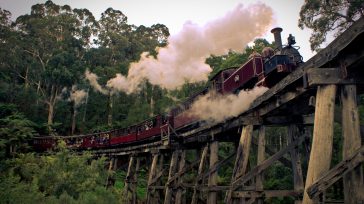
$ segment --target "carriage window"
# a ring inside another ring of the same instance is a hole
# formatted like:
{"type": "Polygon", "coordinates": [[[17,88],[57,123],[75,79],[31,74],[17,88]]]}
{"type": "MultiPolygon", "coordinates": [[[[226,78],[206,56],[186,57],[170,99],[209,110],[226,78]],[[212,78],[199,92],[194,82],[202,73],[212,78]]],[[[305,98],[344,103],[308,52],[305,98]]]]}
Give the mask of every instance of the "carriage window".
{"type": "Polygon", "coordinates": [[[240,80],[240,76],[239,75],[235,75],[234,80],[236,82],[238,82],[240,80]]]}

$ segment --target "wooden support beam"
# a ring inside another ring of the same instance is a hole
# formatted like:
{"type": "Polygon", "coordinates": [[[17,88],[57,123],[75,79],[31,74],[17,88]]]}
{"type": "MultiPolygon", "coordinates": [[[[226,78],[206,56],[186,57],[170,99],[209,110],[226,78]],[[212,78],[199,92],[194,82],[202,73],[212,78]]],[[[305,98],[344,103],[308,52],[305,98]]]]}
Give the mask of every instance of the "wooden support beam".
{"type": "Polygon", "coordinates": [[[308,165],[310,159],[311,145],[312,135],[313,131],[313,127],[309,127],[305,126],[304,129],[305,135],[306,133],[306,138],[304,142],[303,141],[304,157],[305,161],[308,165]]]}
{"type": "Polygon", "coordinates": [[[205,178],[209,177],[209,175],[217,171],[221,166],[225,165],[235,156],[236,152],[231,153],[229,156],[228,156],[211,167],[210,168],[203,176],[205,178]]]}
{"type": "Polygon", "coordinates": [[[153,180],[155,177],[157,173],[157,167],[159,155],[158,153],[156,154],[154,154],[153,157],[149,173],[148,181],[147,194],[147,204],[150,204],[155,203],[154,197],[155,191],[155,189],[151,188],[152,183],[153,185],[153,180]]]}
{"type": "MultiPolygon", "coordinates": [[[[215,166],[218,162],[218,143],[219,142],[215,141],[210,144],[210,159],[209,163],[210,169],[214,168],[215,166]]],[[[217,184],[217,179],[218,173],[216,170],[209,174],[208,185],[208,187],[215,187],[217,184]]],[[[216,191],[212,191],[210,190],[208,194],[208,196],[207,203],[212,204],[216,204],[217,200],[217,193],[216,191]]]]}
{"type": "Polygon", "coordinates": [[[132,203],[137,203],[137,188],[138,174],[140,166],[140,159],[138,156],[136,159],[135,170],[133,175],[132,192],[132,203]]]}
{"type": "MultiPolygon", "coordinates": [[[[183,181],[181,175],[178,180],[178,188],[176,194],[175,202],[176,204],[180,204],[184,203],[182,201],[183,197],[182,199],[183,188],[182,190],[181,185],[183,181]]],[[[185,164],[186,150],[182,150],[179,160],[178,165],[178,169],[179,167],[178,173],[182,172],[184,170],[185,164]]]]}
{"type": "MultiPolygon", "coordinates": [[[[336,182],[340,179],[344,177],[349,173],[359,166],[360,164],[364,162],[364,146],[363,146],[348,158],[344,160],[337,165],[332,169],[323,175],[317,182],[310,186],[307,190],[308,195],[312,198],[316,198],[320,195],[324,194],[326,189],[333,185],[336,182]]],[[[355,202],[356,203],[362,203],[364,200],[360,199],[355,202]]],[[[363,194],[362,189],[359,193],[363,194]]]]}
{"type": "Polygon", "coordinates": [[[118,170],[119,166],[118,165],[118,157],[114,157],[113,171],[114,171],[118,170]]]}
{"type": "Polygon", "coordinates": [[[298,140],[294,141],[294,143],[287,145],[287,147],[282,149],[278,152],[272,156],[265,160],[259,165],[250,170],[250,171],[243,176],[240,177],[235,180],[231,185],[232,192],[233,191],[234,191],[239,187],[244,184],[258,175],[263,171],[269,167],[282,156],[290,152],[291,149],[302,143],[305,138],[303,135],[298,138],[298,140]]]}
{"type": "Polygon", "coordinates": [[[208,145],[206,145],[203,149],[202,154],[201,152],[200,162],[198,170],[198,174],[196,179],[195,181],[195,185],[193,190],[193,194],[191,202],[191,204],[197,204],[198,202],[199,192],[199,187],[202,183],[200,178],[202,178],[203,171],[204,165],[205,165],[208,152],[208,145]]]}
{"type": "MultiPolygon", "coordinates": [[[[350,172],[359,165],[359,164],[364,162],[364,146],[362,146],[362,147],[353,153],[353,154],[342,161],[329,171],[327,172],[320,178],[314,183],[310,186],[308,186],[306,191],[308,195],[309,195],[311,199],[314,199],[318,197],[325,192],[325,190],[331,186],[340,179],[342,178],[350,172]]],[[[363,189],[361,189],[361,193],[363,193],[363,189]]]]}
{"type": "MultiPolygon", "coordinates": [[[[258,144],[257,161],[257,165],[261,165],[265,159],[265,126],[261,125],[263,126],[260,126],[258,136],[258,144]]],[[[256,191],[263,191],[263,173],[256,175],[256,191]]],[[[258,204],[262,204],[264,203],[264,199],[259,198],[257,201],[258,204]]]]}
{"type": "Polygon", "coordinates": [[[125,182],[123,195],[123,199],[125,203],[129,202],[130,200],[129,194],[130,188],[130,183],[132,172],[134,170],[132,170],[134,162],[134,156],[131,156],[129,160],[129,163],[126,177],[125,182]]]}
{"type": "Polygon", "coordinates": [[[106,186],[109,187],[113,186],[114,184],[114,179],[111,177],[113,169],[116,167],[113,167],[117,165],[116,164],[115,159],[117,158],[110,158],[108,170],[108,175],[106,181],[106,186]]]}
{"type": "Polygon", "coordinates": [[[344,84],[362,84],[364,81],[362,77],[358,78],[352,78],[348,79],[343,75],[343,71],[341,69],[337,68],[310,68],[305,73],[307,81],[307,86],[315,86],[324,85],[337,84],[335,85],[344,84]]]}
{"type": "MultiPolygon", "coordinates": [[[[168,180],[175,174],[177,167],[177,162],[180,150],[175,150],[172,154],[170,165],[168,180]]],[[[164,204],[170,204],[172,200],[173,192],[173,188],[174,182],[172,183],[166,182],[170,184],[168,185],[167,183],[166,188],[165,195],[164,204]]]]}
{"type": "Polygon", "coordinates": [[[285,190],[266,190],[262,191],[235,191],[232,193],[232,197],[235,198],[262,198],[281,197],[285,197],[289,196],[294,197],[298,197],[302,195],[303,191],[285,190]]]}
{"type": "Polygon", "coordinates": [[[173,182],[182,176],[190,170],[194,168],[194,167],[200,163],[200,161],[196,161],[194,162],[189,165],[183,165],[185,166],[181,169],[183,170],[178,171],[178,173],[176,174],[168,180],[168,184],[171,184],[169,183],[173,182]]]}
{"type": "MultiPolygon", "coordinates": [[[[210,187],[206,185],[200,185],[199,188],[200,191],[228,191],[230,188],[230,186],[212,186],[210,187]]],[[[256,190],[256,187],[254,186],[245,186],[241,188],[243,189],[241,190],[246,191],[252,191],[256,190]]],[[[183,183],[182,186],[184,188],[194,188],[195,184],[191,184],[183,183]]]]}
{"type": "Polygon", "coordinates": [[[237,153],[236,166],[234,174],[235,174],[235,178],[237,178],[245,174],[245,173],[247,169],[251,144],[253,130],[253,126],[252,125],[248,125],[243,128],[239,143],[239,147],[238,150],[240,148],[237,153]]]}
{"type": "MultiPolygon", "coordinates": [[[[360,148],[361,144],[360,125],[359,115],[357,103],[356,85],[347,85],[342,87],[341,91],[342,113],[342,122],[343,144],[343,157],[344,159],[353,154],[356,150],[360,148]]],[[[360,165],[355,169],[344,177],[344,203],[359,203],[359,201],[364,201],[363,184],[363,171],[360,165]]]]}
{"type": "MultiPolygon", "coordinates": [[[[253,125],[246,125],[248,126],[244,126],[241,135],[237,151],[237,154],[233,172],[231,183],[232,184],[240,177],[245,174],[246,171],[249,158],[249,155],[252,138],[253,129],[253,125]]],[[[230,203],[234,202],[232,199],[232,194],[231,194],[234,189],[233,188],[227,192],[226,198],[226,202],[230,204],[230,203]]]]}
{"type": "MultiPolygon", "coordinates": [[[[290,153],[292,165],[293,178],[294,184],[294,191],[301,192],[303,192],[304,188],[303,176],[302,173],[301,160],[301,156],[299,150],[299,146],[296,146],[290,150],[290,153]]],[[[294,143],[294,141],[298,139],[300,133],[296,125],[290,125],[288,128],[288,139],[290,143],[294,143]]],[[[300,204],[303,202],[299,199],[295,199],[295,204],[300,204]]]]}
{"type": "MultiPolygon", "coordinates": [[[[162,178],[165,172],[167,172],[167,170],[168,169],[164,168],[164,158],[165,158],[164,154],[160,154],[160,155],[157,167],[157,171],[158,173],[155,179],[157,180],[153,183],[155,184],[158,185],[163,185],[161,177],[162,178]]],[[[164,190],[166,189],[161,189],[163,190],[160,190],[155,193],[155,197],[157,201],[158,204],[161,203],[158,201],[162,201],[164,197],[164,190]]],[[[157,188],[156,190],[158,190],[157,188]]]]}
{"type": "MultiPolygon", "coordinates": [[[[317,90],[317,97],[316,97],[314,130],[313,137],[312,146],[308,168],[305,187],[307,188],[313,183],[327,171],[329,170],[331,161],[332,153],[333,135],[334,113],[336,90],[337,89],[336,85],[327,85],[325,86],[319,86],[317,90]]],[[[313,204],[314,202],[308,195],[305,190],[303,201],[304,204],[313,204]]]]}
{"type": "Polygon", "coordinates": [[[137,203],[136,192],[136,182],[137,176],[136,176],[139,166],[139,158],[136,157],[132,155],[133,156],[130,156],[129,162],[128,169],[125,181],[125,185],[123,195],[123,202],[128,203],[135,204],[137,203]]]}
{"type": "MultiPolygon", "coordinates": [[[[289,168],[291,167],[291,161],[285,157],[281,157],[279,160],[279,162],[280,162],[285,166],[289,168]]],[[[265,151],[269,156],[270,154],[270,156],[275,154],[276,152],[271,149],[267,146],[265,146],[265,151]]],[[[259,143],[257,139],[253,137],[252,140],[252,142],[253,144],[258,146],[259,143]]]]}

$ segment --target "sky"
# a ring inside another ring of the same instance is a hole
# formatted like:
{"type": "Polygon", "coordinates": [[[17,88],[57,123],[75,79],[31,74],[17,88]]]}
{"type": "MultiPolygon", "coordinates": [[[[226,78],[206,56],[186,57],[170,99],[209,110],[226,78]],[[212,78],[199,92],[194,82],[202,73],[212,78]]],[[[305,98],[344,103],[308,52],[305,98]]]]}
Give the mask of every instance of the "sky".
{"type": "MultiPolygon", "coordinates": [[[[128,18],[129,24],[150,26],[154,24],[160,23],[165,25],[169,28],[171,35],[177,34],[182,28],[184,24],[189,21],[202,26],[207,23],[222,16],[227,12],[232,10],[239,4],[248,5],[259,1],[253,0],[183,0],[185,1],[177,0],[110,0],[53,0],[53,2],[59,5],[67,4],[74,8],[86,8],[91,11],[96,18],[99,19],[103,11],[110,7],[122,11],[128,18]]],[[[271,28],[278,27],[283,28],[282,39],[284,45],[289,34],[293,34],[296,38],[296,45],[300,47],[299,50],[305,62],[315,54],[310,49],[309,38],[311,34],[311,30],[306,28],[302,30],[298,27],[299,11],[305,0],[259,0],[271,7],[274,13],[274,23],[271,28]]],[[[13,20],[19,16],[30,12],[31,6],[37,3],[44,3],[46,0],[0,0],[0,8],[11,11],[13,20]]],[[[273,36],[268,29],[264,36],[256,36],[266,38],[269,42],[273,41],[273,36]]]]}

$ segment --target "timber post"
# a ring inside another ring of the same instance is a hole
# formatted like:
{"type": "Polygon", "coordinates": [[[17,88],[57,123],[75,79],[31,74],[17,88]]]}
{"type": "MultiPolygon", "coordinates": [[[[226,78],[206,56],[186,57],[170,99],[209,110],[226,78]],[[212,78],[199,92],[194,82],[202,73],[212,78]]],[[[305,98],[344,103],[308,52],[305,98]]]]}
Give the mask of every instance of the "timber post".
{"type": "MultiPolygon", "coordinates": [[[[261,125],[259,128],[258,139],[258,144],[257,161],[257,165],[260,165],[265,159],[265,126],[261,125]]],[[[263,175],[262,173],[257,176],[256,177],[256,191],[263,191],[263,175]]],[[[260,198],[257,201],[258,204],[262,204],[264,203],[264,199],[260,198]]]]}
{"type": "MultiPolygon", "coordinates": [[[[293,178],[294,186],[294,191],[297,192],[303,192],[304,188],[303,175],[302,173],[301,158],[298,145],[291,149],[290,153],[292,165],[293,178]]],[[[292,144],[297,140],[298,140],[300,132],[299,131],[297,126],[295,125],[290,125],[288,128],[288,139],[290,144],[292,144]]],[[[303,202],[300,200],[295,199],[295,204],[300,204],[303,202]]]]}
{"type": "Polygon", "coordinates": [[[157,202],[155,200],[155,188],[151,187],[153,180],[155,177],[157,173],[158,158],[160,157],[159,153],[156,153],[151,156],[153,156],[151,165],[148,178],[147,195],[147,204],[153,203],[157,202]]]}
{"type": "MultiPolygon", "coordinates": [[[[357,150],[361,147],[360,122],[359,119],[358,107],[357,106],[356,85],[344,85],[341,90],[342,114],[343,153],[343,158],[344,160],[354,153],[357,150]]],[[[364,200],[364,196],[363,191],[364,188],[363,183],[363,175],[362,166],[360,165],[351,172],[345,175],[343,179],[344,187],[344,203],[358,203],[364,200]]]]}
{"type": "MultiPolygon", "coordinates": [[[[207,203],[211,204],[215,204],[217,201],[217,194],[216,190],[211,189],[211,187],[216,187],[217,183],[217,181],[218,171],[214,171],[209,174],[208,183],[208,194],[207,203]]],[[[214,168],[218,161],[218,141],[214,141],[210,143],[210,155],[209,166],[210,170],[214,168]]]]}
{"type": "MultiPolygon", "coordinates": [[[[177,189],[175,201],[176,204],[180,204],[184,203],[182,201],[183,197],[182,199],[183,190],[182,185],[183,180],[182,179],[182,175],[181,177],[177,179],[177,189]]],[[[185,165],[186,150],[182,150],[178,164],[178,173],[179,173],[183,172],[185,165]]]]}
{"type": "Polygon", "coordinates": [[[180,150],[176,150],[172,153],[170,165],[169,172],[168,180],[165,189],[165,195],[164,204],[169,204],[172,202],[173,190],[174,184],[175,182],[170,183],[171,178],[173,177],[176,172],[177,166],[177,162],[179,155],[180,150]]]}
{"type": "MultiPolygon", "coordinates": [[[[236,180],[240,177],[244,175],[247,169],[252,138],[253,130],[253,125],[248,125],[243,127],[237,151],[236,159],[235,163],[229,191],[227,192],[226,201],[229,204],[234,202],[234,199],[232,198],[232,194],[234,190],[235,189],[233,185],[236,180]]],[[[241,202],[245,202],[245,198],[242,198],[241,202]]]]}
{"type": "Polygon", "coordinates": [[[138,174],[140,166],[140,159],[138,156],[136,159],[135,170],[133,175],[132,192],[133,199],[133,203],[137,203],[137,188],[138,174]]]}
{"type": "Polygon", "coordinates": [[[114,159],[113,164],[114,162],[113,167],[113,171],[116,171],[117,170],[119,166],[118,165],[118,157],[114,157],[114,159]]]}
{"type": "Polygon", "coordinates": [[[317,88],[317,93],[315,109],[314,130],[311,150],[305,186],[305,189],[303,201],[304,204],[310,204],[315,202],[308,195],[306,191],[309,186],[313,183],[327,171],[329,170],[332,156],[333,136],[334,131],[333,127],[334,123],[334,113],[336,90],[337,89],[336,85],[322,85],[317,88]]]}
{"type": "Polygon", "coordinates": [[[114,185],[115,181],[114,178],[111,177],[112,173],[113,170],[114,172],[117,168],[117,157],[112,157],[114,158],[110,158],[108,170],[108,174],[106,183],[106,187],[110,187],[114,185]]]}
{"type": "Polygon", "coordinates": [[[196,180],[195,181],[195,185],[193,189],[193,194],[191,202],[191,204],[197,204],[199,199],[199,186],[203,183],[201,183],[203,180],[203,170],[206,160],[209,148],[207,144],[203,149],[201,154],[199,166],[196,180]]]}
{"type": "Polygon", "coordinates": [[[123,199],[125,203],[130,203],[134,204],[137,203],[136,189],[137,185],[137,173],[139,169],[139,158],[134,155],[131,155],[129,161],[128,169],[127,174],[125,181],[124,194],[123,199]]]}

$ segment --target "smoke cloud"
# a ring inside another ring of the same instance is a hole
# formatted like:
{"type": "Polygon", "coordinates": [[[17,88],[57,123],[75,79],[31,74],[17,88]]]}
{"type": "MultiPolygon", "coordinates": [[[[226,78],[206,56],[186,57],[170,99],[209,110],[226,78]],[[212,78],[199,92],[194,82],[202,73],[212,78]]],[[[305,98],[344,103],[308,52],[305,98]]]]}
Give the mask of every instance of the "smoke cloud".
{"type": "Polygon", "coordinates": [[[88,95],[86,91],[84,90],[77,90],[77,87],[76,86],[72,86],[72,89],[70,94],[70,98],[69,100],[74,102],[75,106],[76,107],[77,107],[83,103],[84,103],[87,96],[88,95]]]}
{"type": "MultiPolygon", "coordinates": [[[[262,3],[257,3],[244,8],[241,4],[221,18],[212,21],[203,26],[199,26],[191,22],[186,22],[181,31],[176,35],[169,37],[167,46],[162,48],[157,48],[158,54],[156,58],[145,53],[142,54],[140,61],[130,65],[127,77],[117,74],[115,78],[108,81],[107,85],[111,90],[129,93],[135,92],[139,89],[139,85],[146,79],[152,84],[170,90],[178,89],[186,82],[195,83],[193,82],[207,81],[209,73],[213,70],[205,63],[205,59],[211,55],[220,55],[225,54],[230,50],[241,51],[250,42],[255,38],[264,34],[272,23],[273,13],[271,8],[262,3]]],[[[91,76],[92,80],[89,79],[90,82],[97,82],[97,77],[91,76]]],[[[95,84],[94,88],[102,92],[101,86],[95,84]]]]}
{"type": "Polygon", "coordinates": [[[97,91],[98,91],[103,94],[107,95],[109,92],[109,91],[105,89],[99,84],[97,80],[98,80],[98,76],[96,74],[92,73],[87,69],[85,72],[85,76],[86,78],[89,82],[92,87],[97,91]]]}
{"type": "Polygon", "coordinates": [[[215,92],[210,92],[205,95],[200,97],[192,104],[191,108],[188,112],[188,115],[204,120],[212,122],[220,122],[231,117],[235,117],[247,110],[248,110],[251,104],[255,99],[263,94],[263,93],[269,89],[265,87],[255,87],[254,89],[247,91],[241,90],[238,95],[231,94],[227,95],[222,95],[215,92]]]}

